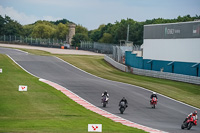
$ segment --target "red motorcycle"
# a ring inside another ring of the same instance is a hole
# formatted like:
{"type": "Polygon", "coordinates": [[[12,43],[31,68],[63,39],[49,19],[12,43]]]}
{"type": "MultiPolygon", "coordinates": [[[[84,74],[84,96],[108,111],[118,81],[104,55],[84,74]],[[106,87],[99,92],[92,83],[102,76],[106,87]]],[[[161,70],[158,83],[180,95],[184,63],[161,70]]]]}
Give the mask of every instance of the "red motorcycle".
{"type": "Polygon", "coordinates": [[[187,128],[189,131],[193,125],[197,125],[196,120],[193,120],[195,119],[191,116],[187,117],[186,119],[181,126],[181,129],[187,128]]]}
{"type": "Polygon", "coordinates": [[[154,107],[155,109],[155,107],[157,103],[157,98],[155,97],[153,97],[150,103],[153,109],[154,107]]]}

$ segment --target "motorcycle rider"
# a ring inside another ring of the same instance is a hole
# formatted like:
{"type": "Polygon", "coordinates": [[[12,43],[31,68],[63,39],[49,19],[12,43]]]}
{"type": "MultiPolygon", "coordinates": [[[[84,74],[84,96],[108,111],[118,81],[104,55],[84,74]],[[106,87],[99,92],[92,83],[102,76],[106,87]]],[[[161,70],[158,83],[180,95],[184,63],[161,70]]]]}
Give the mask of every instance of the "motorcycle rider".
{"type": "MultiPolygon", "coordinates": [[[[108,99],[109,97],[109,95],[106,89],[102,94],[102,104],[103,102],[103,98],[105,95],[108,99]]],[[[108,104],[108,101],[107,102],[108,104]]]]}
{"type": "Polygon", "coordinates": [[[128,107],[128,103],[125,97],[124,97],[120,100],[119,105],[120,107],[121,102],[125,102],[126,109],[128,107]]]}
{"type": "Polygon", "coordinates": [[[195,110],[194,112],[189,114],[187,118],[186,118],[184,122],[185,122],[190,118],[188,117],[193,117],[194,126],[195,125],[197,125],[198,116],[197,115],[197,111],[195,110]]]}
{"type": "Polygon", "coordinates": [[[158,99],[156,93],[157,92],[153,92],[151,96],[150,97],[150,104],[151,102],[153,97],[156,97],[154,98],[158,99]]]}
{"type": "Polygon", "coordinates": [[[107,96],[105,97],[109,97],[109,95],[106,89],[102,94],[102,97],[107,96]]]}

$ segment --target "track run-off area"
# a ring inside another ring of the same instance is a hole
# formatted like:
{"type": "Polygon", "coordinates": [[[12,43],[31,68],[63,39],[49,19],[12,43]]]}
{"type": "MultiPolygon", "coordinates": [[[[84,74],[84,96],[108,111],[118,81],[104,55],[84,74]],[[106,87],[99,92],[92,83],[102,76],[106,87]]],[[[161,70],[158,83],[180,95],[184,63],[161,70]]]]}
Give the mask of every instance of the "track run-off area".
{"type": "Polygon", "coordinates": [[[70,95],[77,96],[74,100],[80,100],[91,107],[97,109],[97,113],[102,111],[102,115],[110,117],[111,116],[118,122],[125,123],[129,126],[136,124],[134,127],[140,125],[145,130],[149,132],[200,132],[200,126],[193,127],[190,131],[185,130],[181,130],[181,125],[183,121],[188,114],[189,113],[199,109],[192,107],[169,98],[162,95],[158,94],[158,105],[156,109],[152,109],[149,104],[149,98],[152,92],[144,88],[139,87],[132,85],[127,84],[103,79],[87,73],[58,58],[51,56],[43,56],[33,55],[17,50],[5,48],[0,48],[0,53],[8,55],[13,61],[20,65],[23,69],[37,77],[43,79],[42,81],[51,85],[53,84],[57,86],[64,94],[67,93],[70,95]],[[128,101],[129,107],[125,111],[123,115],[119,113],[118,105],[120,100],[125,96],[128,101]],[[110,99],[107,107],[103,108],[101,104],[101,93],[107,89],[110,95],[110,99]],[[113,117],[116,116],[116,118],[113,117]]]}

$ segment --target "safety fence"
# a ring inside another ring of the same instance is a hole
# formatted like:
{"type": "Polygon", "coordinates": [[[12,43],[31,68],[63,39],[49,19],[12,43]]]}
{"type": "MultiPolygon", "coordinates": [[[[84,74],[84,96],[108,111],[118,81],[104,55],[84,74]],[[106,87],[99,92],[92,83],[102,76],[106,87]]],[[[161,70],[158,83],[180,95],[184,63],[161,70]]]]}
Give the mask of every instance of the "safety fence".
{"type": "Polygon", "coordinates": [[[91,51],[99,53],[108,54],[112,54],[113,52],[113,46],[115,46],[118,44],[109,44],[103,43],[93,42],[85,41],[81,41],[80,48],[80,49],[85,50],[91,51]]]}
{"type": "Polygon", "coordinates": [[[158,78],[171,80],[183,82],[189,83],[196,84],[200,85],[200,77],[191,76],[179,74],[164,72],[148,70],[141,69],[130,67],[128,67],[115,61],[107,55],[105,55],[104,58],[106,61],[118,69],[125,72],[129,72],[134,74],[146,76],[158,78]]]}
{"type": "Polygon", "coordinates": [[[38,38],[26,37],[20,36],[16,36],[8,35],[10,36],[2,35],[4,36],[0,36],[0,42],[4,43],[19,44],[27,44],[36,46],[51,47],[61,47],[64,43],[64,41],[62,40],[51,38],[46,39],[38,38]]]}
{"type": "Polygon", "coordinates": [[[189,83],[198,84],[200,85],[200,77],[191,76],[179,74],[164,72],[155,71],[149,70],[139,69],[131,67],[130,70],[130,72],[134,74],[147,76],[152,77],[166,79],[178,81],[189,83]]]}
{"type": "Polygon", "coordinates": [[[116,61],[120,63],[125,64],[125,51],[133,51],[134,47],[132,46],[113,46],[113,51],[112,58],[116,61]]]}

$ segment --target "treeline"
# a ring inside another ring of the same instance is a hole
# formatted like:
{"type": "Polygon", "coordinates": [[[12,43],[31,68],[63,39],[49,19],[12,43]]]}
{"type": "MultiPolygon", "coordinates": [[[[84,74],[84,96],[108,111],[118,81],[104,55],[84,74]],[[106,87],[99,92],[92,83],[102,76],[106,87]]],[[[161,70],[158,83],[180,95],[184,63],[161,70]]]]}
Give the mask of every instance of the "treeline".
{"type": "Polygon", "coordinates": [[[99,42],[110,43],[119,44],[120,42],[120,40],[126,40],[127,34],[127,28],[129,24],[129,41],[131,41],[135,43],[133,44],[141,45],[143,42],[143,29],[144,25],[151,24],[171,23],[182,22],[190,21],[194,21],[196,19],[200,19],[200,14],[199,16],[197,15],[193,17],[189,16],[191,15],[187,15],[182,17],[180,16],[176,17],[178,18],[172,19],[166,19],[160,18],[149,20],[147,20],[143,22],[139,22],[135,21],[132,19],[123,19],[119,22],[117,21],[113,24],[109,23],[106,25],[100,25],[98,29],[90,31],[88,33],[89,38],[93,41],[99,42]]]}
{"type": "MultiPolygon", "coordinates": [[[[129,41],[131,41],[135,43],[133,44],[141,45],[143,42],[143,26],[149,24],[173,23],[180,22],[193,21],[196,19],[200,19],[200,15],[197,15],[193,17],[189,16],[191,15],[187,15],[182,17],[180,16],[174,19],[166,19],[160,18],[149,20],[147,20],[143,22],[139,22],[135,21],[132,19],[123,19],[119,22],[120,21],[116,21],[114,24],[109,23],[105,25],[100,25],[98,29],[88,31],[88,29],[80,25],[76,25],[76,34],[73,38],[72,44],[76,45],[80,45],[80,41],[91,41],[95,42],[108,43],[119,44],[121,39],[122,40],[126,40],[127,36],[127,28],[129,24],[129,41]]],[[[66,19],[64,19],[56,21],[38,21],[32,24],[24,25],[24,26],[18,23],[17,21],[13,20],[8,16],[2,17],[0,14],[0,35],[11,35],[28,37],[41,38],[52,38],[57,39],[66,40],[66,35],[68,35],[68,25],[73,22],[70,21],[66,19]]]]}
{"type": "Polygon", "coordinates": [[[71,22],[65,19],[54,22],[52,21],[38,21],[33,24],[23,25],[25,26],[23,26],[16,21],[12,20],[9,16],[5,16],[5,17],[0,16],[0,35],[7,35],[5,36],[11,35],[28,37],[39,38],[43,38],[41,39],[48,38],[52,38],[66,40],[66,36],[68,33],[68,24],[71,23],[71,22]]]}

